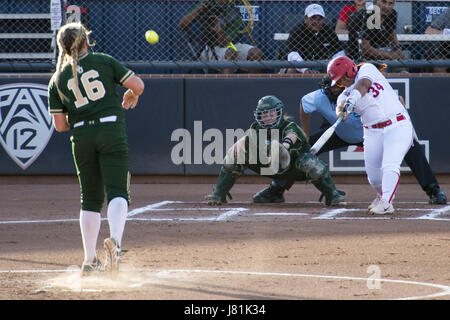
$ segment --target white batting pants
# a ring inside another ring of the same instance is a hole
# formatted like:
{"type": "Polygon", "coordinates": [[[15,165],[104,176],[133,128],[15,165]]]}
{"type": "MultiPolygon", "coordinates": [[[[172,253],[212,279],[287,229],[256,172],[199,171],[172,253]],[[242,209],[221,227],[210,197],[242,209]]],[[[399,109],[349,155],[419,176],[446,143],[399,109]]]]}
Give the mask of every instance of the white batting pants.
{"type": "Polygon", "coordinates": [[[395,123],[386,127],[377,129],[369,128],[364,128],[364,153],[365,167],[369,183],[374,190],[384,199],[390,203],[392,200],[398,185],[400,177],[400,167],[404,157],[412,145],[413,139],[413,128],[409,118],[395,123]]]}

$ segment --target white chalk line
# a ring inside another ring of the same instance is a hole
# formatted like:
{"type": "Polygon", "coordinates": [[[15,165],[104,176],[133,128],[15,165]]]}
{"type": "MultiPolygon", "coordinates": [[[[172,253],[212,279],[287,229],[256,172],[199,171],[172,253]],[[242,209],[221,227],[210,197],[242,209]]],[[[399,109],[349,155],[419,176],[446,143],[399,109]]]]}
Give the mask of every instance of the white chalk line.
{"type": "MultiPolygon", "coordinates": [[[[437,219],[436,217],[440,215],[444,214],[450,211],[450,206],[447,206],[442,208],[433,210],[433,211],[426,215],[419,217],[413,218],[409,218],[412,219],[418,220],[429,219],[437,219]]],[[[446,219],[442,219],[440,220],[444,220],[446,219]]]]}
{"type": "Polygon", "coordinates": [[[259,213],[255,213],[252,215],[257,216],[305,216],[310,215],[310,213],[292,212],[263,212],[259,213]]]}
{"type": "MultiPolygon", "coordinates": [[[[205,210],[220,211],[226,211],[218,216],[206,217],[181,217],[171,218],[167,217],[159,218],[139,218],[133,220],[138,220],[142,221],[146,220],[157,221],[225,221],[230,218],[234,216],[239,214],[243,211],[249,210],[245,208],[204,208],[205,210]]],[[[185,203],[181,201],[163,201],[130,211],[128,215],[128,219],[136,215],[152,211],[162,210],[160,207],[170,204],[178,203],[185,203]]],[[[175,211],[179,210],[179,208],[168,208],[167,211],[175,211]]],[[[187,208],[190,210],[197,210],[202,208],[187,208]]]]}
{"type": "MultiPolygon", "coordinates": [[[[206,208],[160,208],[171,204],[187,204],[190,202],[176,201],[172,201],[166,200],[131,210],[128,214],[127,220],[134,221],[152,221],[157,222],[192,221],[196,222],[211,221],[225,221],[228,219],[240,214],[245,211],[249,211],[249,208],[234,208],[212,207],[206,208]],[[136,218],[137,215],[149,212],[160,212],[163,211],[225,211],[217,216],[195,217],[148,217],[136,218]]],[[[423,220],[446,221],[450,221],[450,218],[441,218],[440,216],[450,211],[450,206],[446,206],[438,209],[416,208],[412,208],[398,209],[402,211],[432,211],[425,215],[417,217],[399,217],[395,215],[359,217],[348,217],[338,216],[347,212],[366,211],[368,209],[350,208],[343,208],[333,209],[311,219],[318,220],[329,220],[333,219],[346,220],[388,220],[392,218],[406,220],[423,220]]],[[[43,223],[54,223],[79,222],[79,218],[70,218],[68,219],[30,220],[12,220],[0,221],[0,225],[5,224],[20,224],[43,223]]],[[[258,213],[252,215],[259,216],[303,216],[312,215],[309,213],[298,213],[278,212],[258,213]]],[[[200,204],[197,202],[192,202],[192,204],[200,204]]],[[[101,220],[107,220],[105,217],[101,220]]]]}
{"type": "MultiPolygon", "coordinates": [[[[147,272],[164,274],[166,276],[171,273],[206,273],[221,274],[244,275],[279,277],[315,278],[322,279],[348,280],[355,281],[369,281],[374,282],[373,278],[356,277],[348,276],[319,275],[311,274],[282,273],[272,272],[235,271],[231,270],[217,270],[187,269],[177,269],[167,270],[163,269],[159,270],[137,269],[123,271],[128,272],[147,272]]],[[[375,279],[381,283],[392,283],[409,285],[424,286],[441,290],[441,292],[419,296],[412,296],[401,298],[397,298],[392,300],[415,300],[435,298],[450,295],[450,286],[446,285],[424,282],[403,280],[379,278],[375,279]]],[[[0,270],[0,274],[39,273],[58,273],[79,272],[79,270],[72,268],[67,269],[53,270],[0,270]]],[[[138,288],[152,283],[150,282],[138,282],[128,285],[129,288],[138,288]]],[[[89,288],[84,288],[83,291],[89,291],[89,288]]],[[[382,290],[380,289],[367,289],[370,290],[382,290]]],[[[98,288],[92,290],[99,291],[98,288]]],[[[47,286],[46,288],[51,288],[47,286]]]]}
{"type": "Polygon", "coordinates": [[[181,203],[183,202],[173,201],[162,201],[160,202],[159,202],[145,206],[140,208],[134,209],[128,213],[128,218],[132,217],[136,215],[150,211],[151,211],[165,205],[170,204],[177,203],[181,203]]]}
{"type": "Polygon", "coordinates": [[[450,221],[450,218],[439,218],[439,216],[444,214],[450,211],[450,205],[442,208],[436,209],[430,209],[422,208],[424,209],[412,208],[402,208],[397,210],[404,211],[431,211],[430,213],[419,217],[407,217],[401,218],[394,214],[379,216],[372,215],[369,217],[339,217],[339,215],[348,212],[363,211],[367,211],[367,209],[358,209],[344,208],[334,209],[325,213],[317,217],[313,217],[312,219],[317,220],[328,220],[332,219],[349,220],[389,220],[393,218],[397,219],[408,220],[431,220],[446,221],[450,221]]]}

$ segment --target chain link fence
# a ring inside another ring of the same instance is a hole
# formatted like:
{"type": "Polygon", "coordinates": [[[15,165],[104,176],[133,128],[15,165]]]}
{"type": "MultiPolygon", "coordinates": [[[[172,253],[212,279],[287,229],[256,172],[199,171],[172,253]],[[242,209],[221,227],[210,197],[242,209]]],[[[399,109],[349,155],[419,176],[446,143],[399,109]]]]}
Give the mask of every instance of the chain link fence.
{"type": "MultiPolygon", "coordinates": [[[[348,1],[247,0],[41,0],[1,0],[0,5],[0,62],[54,62],[56,52],[54,39],[59,25],[74,21],[82,21],[92,32],[91,38],[96,44],[93,50],[110,54],[123,62],[142,64],[161,62],[207,62],[212,63],[234,61],[259,61],[270,67],[273,62],[293,62],[295,66],[302,65],[307,66],[308,62],[327,61],[337,54],[346,54],[357,60],[381,60],[410,62],[412,66],[423,66],[424,61],[431,62],[431,66],[450,67],[450,25],[448,7],[450,1],[416,1],[386,0],[366,1],[362,0],[348,1]],[[145,32],[151,29],[158,33],[159,41],[154,45],[146,41],[145,32]]],[[[313,68],[290,68],[295,72],[304,72],[313,68]]],[[[233,68],[221,68],[226,72],[235,72],[233,68]]]]}

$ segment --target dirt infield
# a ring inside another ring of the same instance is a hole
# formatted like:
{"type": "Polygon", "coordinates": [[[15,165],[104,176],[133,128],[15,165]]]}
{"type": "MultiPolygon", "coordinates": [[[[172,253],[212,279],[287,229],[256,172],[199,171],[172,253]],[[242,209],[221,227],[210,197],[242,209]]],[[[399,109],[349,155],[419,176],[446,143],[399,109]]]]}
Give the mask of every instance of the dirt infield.
{"type": "MultiPolygon", "coordinates": [[[[430,206],[424,192],[408,177],[402,179],[394,203],[396,214],[389,216],[370,216],[365,209],[375,195],[364,180],[337,178],[337,186],[348,193],[348,205],[328,208],[317,202],[320,193],[310,184],[296,184],[286,195],[286,203],[275,205],[251,204],[251,196],[265,186],[261,180],[239,182],[232,190],[233,200],[227,205],[217,208],[208,207],[202,198],[212,190],[215,178],[205,181],[186,178],[182,182],[168,179],[166,184],[157,183],[159,178],[149,179],[136,177],[132,182],[132,202],[123,240],[124,253],[121,260],[121,274],[114,280],[103,275],[80,279],[78,271],[83,255],[78,219],[79,209],[79,188],[75,177],[67,177],[56,182],[46,177],[1,177],[0,182],[0,299],[17,300],[103,299],[144,300],[152,299],[249,300],[279,299],[288,300],[319,299],[450,299],[450,205],[430,206]]],[[[99,254],[103,260],[102,241],[108,235],[107,220],[103,220],[98,246],[99,254]]],[[[442,189],[450,195],[450,181],[440,179],[442,189]]]]}

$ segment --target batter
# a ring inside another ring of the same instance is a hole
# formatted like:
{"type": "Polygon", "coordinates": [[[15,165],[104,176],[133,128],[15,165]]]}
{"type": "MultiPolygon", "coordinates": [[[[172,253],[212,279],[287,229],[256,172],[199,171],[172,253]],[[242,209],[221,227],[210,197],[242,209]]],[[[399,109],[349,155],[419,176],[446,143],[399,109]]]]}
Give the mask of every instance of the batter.
{"type": "Polygon", "coordinates": [[[392,202],[400,179],[400,166],[403,159],[413,142],[413,126],[398,96],[382,73],[372,64],[365,63],[357,67],[355,63],[347,57],[343,56],[330,61],[327,68],[328,75],[332,81],[332,85],[338,85],[346,88],[338,98],[336,112],[338,116],[344,116],[344,122],[348,116],[348,111],[352,110],[360,115],[364,130],[364,151],[365,168],[369,183],[378,195],[368,207],[371,214],[386,214],[395,212],[392,202]]]}

